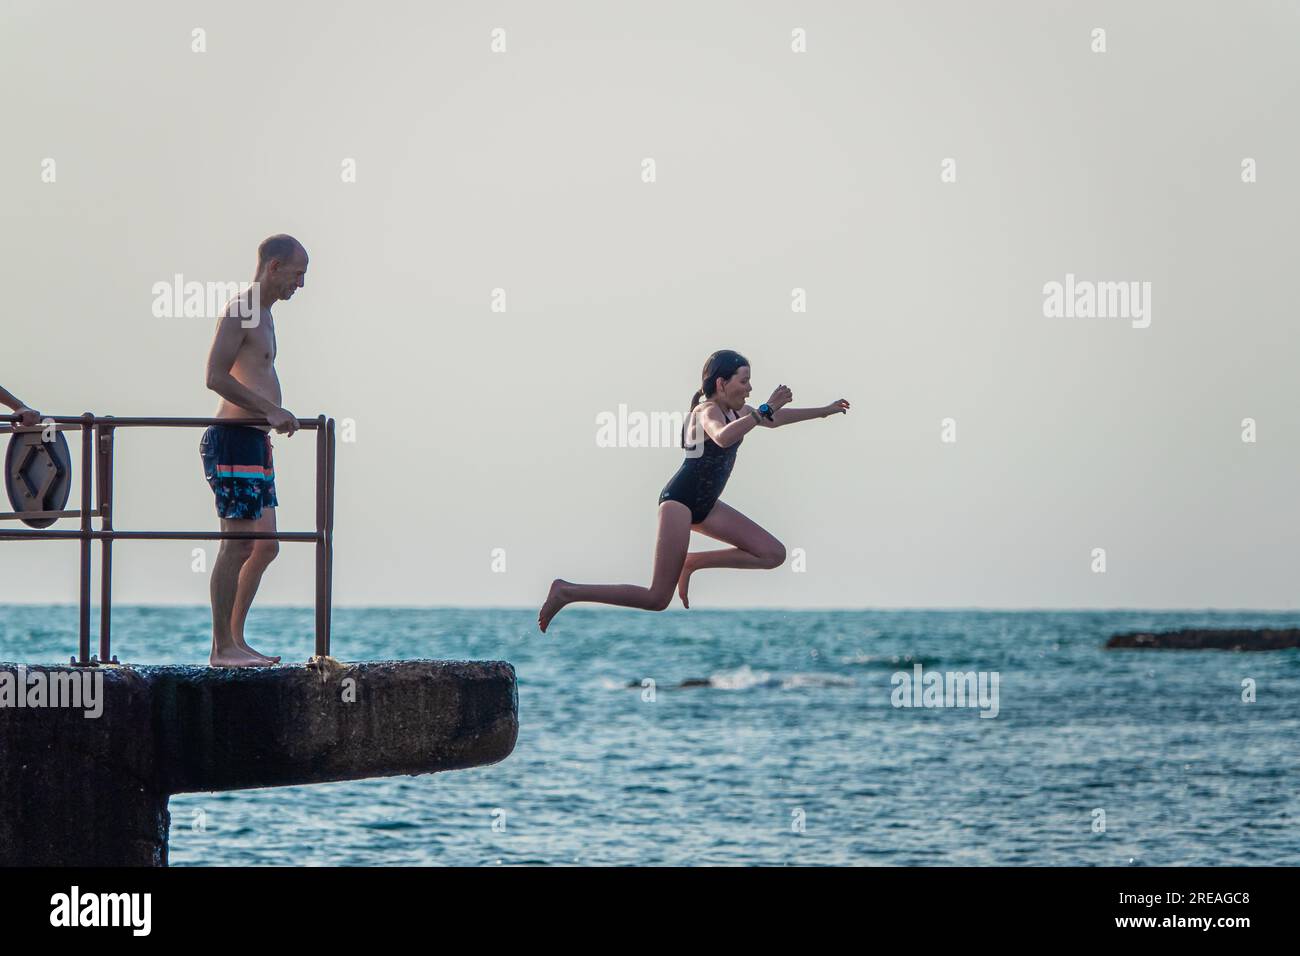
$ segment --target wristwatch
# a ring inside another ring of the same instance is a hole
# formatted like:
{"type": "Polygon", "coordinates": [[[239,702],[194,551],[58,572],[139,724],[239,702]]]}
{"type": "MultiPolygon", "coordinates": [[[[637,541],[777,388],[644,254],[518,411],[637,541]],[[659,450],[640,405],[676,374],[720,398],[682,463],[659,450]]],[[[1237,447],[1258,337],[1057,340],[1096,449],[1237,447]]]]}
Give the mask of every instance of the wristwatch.
{"type": "Polygon", "coordinates": [[[774,415],[773,411],[768,403],[764,403],[759,406],[758,412],[770,421],[774,421],[774,415]]]}

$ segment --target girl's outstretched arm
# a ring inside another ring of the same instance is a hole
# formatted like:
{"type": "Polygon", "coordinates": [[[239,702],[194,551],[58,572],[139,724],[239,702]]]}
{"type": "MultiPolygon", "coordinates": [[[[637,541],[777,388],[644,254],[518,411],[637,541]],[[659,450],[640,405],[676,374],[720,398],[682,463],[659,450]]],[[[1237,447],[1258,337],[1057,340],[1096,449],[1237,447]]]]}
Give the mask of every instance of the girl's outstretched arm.
{"type": "MultiPolygon", "coordinates": [[[[827,417],[839,413],[846,413],[851,404],[843,398],[826,406],[814,408],[795,408],[785,407],[775,410],[772,421],[764,420],[760,414],[761,424],[765,427],[773,428],[804,421],[827,417]]],[[[746,414],[750,410],[747,405],[746,414]]]]}
{"type": "MultiPolygon", "coordinates": [[[[728,422],[719,408],[715,403],[709,402],[698,415],[698,421],[705,434],[719,446],[725,448],[742,439],[746,433],[759,425],[771,425],[768,421],[747,405],[735,420],[728,422]]],[[[772,394],[768,401],[775,414],[792,399],[791,389],[781,384],[772,394]]]]}

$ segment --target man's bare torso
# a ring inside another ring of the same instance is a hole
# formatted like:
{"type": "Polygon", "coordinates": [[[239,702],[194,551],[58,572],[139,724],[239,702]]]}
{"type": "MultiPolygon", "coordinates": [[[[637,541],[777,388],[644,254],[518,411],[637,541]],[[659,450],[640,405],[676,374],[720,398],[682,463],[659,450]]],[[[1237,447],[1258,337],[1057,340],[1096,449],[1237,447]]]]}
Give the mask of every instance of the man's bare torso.
{"type": "MultiPolygon", "coordinates": [[[[262,309],[260,319],[256,326],[247,328],[242,344],[229,374],[244,386],[278,406],[282,404],[281,388],[274,365],[276,346],[273,322],[269,309],[262,309]]],[[[262,413],[240,407],[221,397],[214,417],[221,418],[265,418],[262,413]]],[[[269,431],[269,425],[261,425],[262,430],[269,431]]]]}

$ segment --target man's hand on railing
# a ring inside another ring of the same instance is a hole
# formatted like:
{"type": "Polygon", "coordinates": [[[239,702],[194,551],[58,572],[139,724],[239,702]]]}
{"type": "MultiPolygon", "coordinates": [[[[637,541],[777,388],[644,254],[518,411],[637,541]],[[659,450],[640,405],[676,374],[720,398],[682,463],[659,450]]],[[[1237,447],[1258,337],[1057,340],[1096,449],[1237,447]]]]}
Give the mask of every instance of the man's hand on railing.
{"type": "Polygon", "coordinates": [[[267,415],[267,421],[276,432],[291,436],[299,427],[297,417],[281,406],[267,415]]]}

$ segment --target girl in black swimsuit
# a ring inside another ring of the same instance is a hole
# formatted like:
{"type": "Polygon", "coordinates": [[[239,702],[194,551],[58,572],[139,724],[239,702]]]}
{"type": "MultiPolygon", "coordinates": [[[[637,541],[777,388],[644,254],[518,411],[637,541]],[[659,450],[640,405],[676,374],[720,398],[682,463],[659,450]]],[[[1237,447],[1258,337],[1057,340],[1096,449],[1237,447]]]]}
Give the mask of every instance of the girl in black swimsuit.
{"type": "MultiPolygon", "coordinates": [[[[722,447],[706,436],[701,445],[698,441],[699,429],[695,429],[697,442],[686,445],[684,424],[682,445],[689,453],[677,472],[661,492],[658,502],[679,501],[691,510],[692,524],[700,524],[705,520],[720,496],[733,467],[739,445],[743,442],[743,437],[728,447],[722,447]]],[[[737,421],[739,413],[728,419],[724,410],[724,423],[737,421]]],[[[693,416],[687,424],[694,425],[693,416]]]]}
{"type": "Polygon", "coordinates": [[[649,587],[634,585],[586,585],[555,579],[537,618],[543,633],[556,613],[569,603],[590,602],[660,611],[668,608],[675,585],[684,607],[688,607],[689,575],[703,568],[777,568],[785,562],[785,547],[773,535],[719,499],[731,472],[738,447],[746,433],[760,426],[771,428],[847,412],[850,403],[843,399],[819,408],[786,408],[793,394],[784,384],[776,388],[768,402],[756,409],[744,403],[751,391],[749,361],[732,350],[714,352],[703,366],[701,387],[695,394],[683,430],[682,444],[689,455],[659,496],[659,520],[652,581],[649,587]],[[726,543],[729,548],[698,552],[688,552],[692,529],[726,543]]]}

